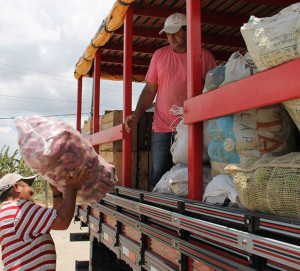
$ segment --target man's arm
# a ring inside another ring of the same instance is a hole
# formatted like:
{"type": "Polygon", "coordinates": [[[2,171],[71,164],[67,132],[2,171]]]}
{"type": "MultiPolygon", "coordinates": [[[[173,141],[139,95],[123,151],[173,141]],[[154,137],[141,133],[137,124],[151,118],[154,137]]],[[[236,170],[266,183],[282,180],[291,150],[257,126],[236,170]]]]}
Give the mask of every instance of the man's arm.
{"type": "Polygon", "coordinates": [[[132,114],[127,116],[125,120],[125,127],[126,131],[130,133],[131,131],[132,123],[134,122],[138,122],[139,119],[143,114],[150,106],[154,100],[155,97],[157,92],[158,85],[153,83],[147,82],[140,96],[135,110],[132,114]]]}
{"type": "Polygon", "coordinates": [[[86,167],[81,170],[80,174],[78,174],[78,168],[75,169],[74,175],[72,178],[68,175],[67,174],[66,183],[66,191],[63,198],[62,199],[61,203],[57,209],[57,216],[53,223],[53,224],[50,229],[59,230],[64,230],[68,228],[71,222],[74,215],[76,200],[77,192],[81,187],[83,182],[87,179],[89,172],[87,168],[86,167]]]}
{"type": "Polygon", "coordinates": [[[63,197],[61,192],[53,185],[49,183],[50,187],[52,191],[53,199],[53,204],[52,209],[58,209],[58,208],[61,204],[63,201],[63,197]]]}

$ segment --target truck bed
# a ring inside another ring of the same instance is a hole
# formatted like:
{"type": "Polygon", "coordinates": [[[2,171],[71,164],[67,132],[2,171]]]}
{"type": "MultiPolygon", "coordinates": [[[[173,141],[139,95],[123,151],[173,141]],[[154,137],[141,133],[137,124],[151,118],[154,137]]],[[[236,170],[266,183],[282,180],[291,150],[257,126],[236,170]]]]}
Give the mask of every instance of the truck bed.
{"type": "Polygon", "coordinates": [[[231,207],[211,205],[204,203],[160,194],[122,187],[117,187],[116,192],[108,195],[100,202],[90,206],[77,206],[76,217],[89,226],[91,241],[103,243],[121,259],[131,266],[132,270],[286,270],[300,270],[300,219],[285,218],[231,207]]]}

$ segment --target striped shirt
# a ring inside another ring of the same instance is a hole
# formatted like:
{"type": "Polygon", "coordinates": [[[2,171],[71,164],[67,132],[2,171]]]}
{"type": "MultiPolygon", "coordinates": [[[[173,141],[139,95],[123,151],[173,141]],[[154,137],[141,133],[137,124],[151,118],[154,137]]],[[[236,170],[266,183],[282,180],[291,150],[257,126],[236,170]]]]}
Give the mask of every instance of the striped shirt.
{"type": "Polygon", "coordinates": [[[2,252],[2,259],[4,267],[4,271],[27,270],[37,270],[41,271],[46,270],[56,270],[56,255],[54,243],[49,231],[56,217],[56,210],[43,207],[35,204],[34,202],[22,199],[22,200],[4,202],[0,210],[0,240],[2,252]]]}

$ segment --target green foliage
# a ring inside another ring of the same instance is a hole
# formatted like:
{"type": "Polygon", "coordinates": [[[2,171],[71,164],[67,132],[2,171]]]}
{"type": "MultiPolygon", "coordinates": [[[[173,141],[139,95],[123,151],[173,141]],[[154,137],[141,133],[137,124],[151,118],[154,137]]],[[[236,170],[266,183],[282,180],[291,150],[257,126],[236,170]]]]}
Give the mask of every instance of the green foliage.
{"type": "Polygon", "coordinates": [[[19,163],[19,161],[16,157],[18,153],[18,150],[15,151],[12,156],[9,156],[9,147],[8,147],[4,146],[1,150],[0,155],[0,177],[3,177],[5,174],[13,172],[16,170],[17,166],[19,163]],[[6,149],[4,148],[6,147],[6,149]]]}
{"type": "MultiPolygon", "coordinates": [[[[9,146],[5,146],[1,149],[0,156],[0,178],[9,173],[13,173],[15,172],[21,175],[26,177],[29,176],[36,175],[28,166],[25,162],[23,158],[17,160],[18,150],[15,150],[12,156],[9,156],[9,150],[10,150],[9,146]]],[[[45,183],[48,187],[48,183],[46,182],[38,176],[37,177],[35,181],[32,186],[35,195],[35,199],[37,203],[41,203],[41,204],[45,202],[45,183]]],[[[50,192],[50,189],[47,190],[50,192]]]]}

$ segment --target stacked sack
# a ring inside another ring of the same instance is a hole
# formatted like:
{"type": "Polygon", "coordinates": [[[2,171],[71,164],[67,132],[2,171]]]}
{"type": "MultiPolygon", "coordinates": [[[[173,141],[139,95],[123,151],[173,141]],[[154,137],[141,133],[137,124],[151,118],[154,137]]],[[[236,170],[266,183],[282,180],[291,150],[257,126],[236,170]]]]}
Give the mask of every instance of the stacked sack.
{"type": "MultiPolygon", "coordinates": [[[[282,155],[294,150],[296,145],[294,135],[294,125],[286,111],[280,103],[273,105],[241,112],[209,120],[207,129],[210,139],[208,151],[212,168],[212,177],[221,174],[225,174],[224,168],[229,164],[243,164],[248,156],[261,157],[266,157],[282,155]]],[[[237,52],[231,56],[226,64],[219,66],[207,73],[204,92],[210,91],[214,88],[226,85],[230,83],[254,74],[258,72],[248,52],[244,57],[237,52]]]]}
{"type": "Polygon", "coordinates": [[[276,215],[294,217],[300,218],[300,195],[299,191],[300,183],[300,153],[291,153],[280,157],[262,158],[249,158],[244,166],[230,165],[225,168],[226,172],[232,175],[242,204],[248,209],[252,211],[257,211],[275,214],[276,215]]]}
{"type": "MultiPolygon", "coordinates": [[[[165,173],[155,187],[153,192],[156,192],[184,197],[188,197],[188,125],[184,125],[183,111],[182,107],[173,106],[170,111],[171,114],[177,115],[179,119],[181,119],[179,123],[176,127],[175,132],[174,141],[170,147],[170,152],[171,152],[174,165],[171,170],[165,173]]],[[[203,183],[205,189],[210,179],[210,170],[208,152],[207,123],[204,122],[203,131],[203,183]]]]}
{"type": "MultiPolygon", "coordinates": [[[[244,24],[241,28],[241,32],[247,46],[247,48],[252,57],[254,62],[258,68],[259,71],[263,71],[300,57],[300,38],[299,34],[300,30],[300,3],[296,3],[282,10],[277,14],[273,16],[264,18],[258,18],[254,16],[251,16],[248,23],[244,24]]],[[[282,102],[300,131],[300,98],[293,100],[282,102]]]]}
{"type": "Polygon", "coordinates": [[[31,169],[57,188],[64,193],[65,189],[65,179],[67,174],[72,175],[76,167],[82,168],[86,166],[90,172],[87,181],[83,184],[82,189],[78,191],[76,204],[91,204],[98,201],[105,196],[107,192],[113,192],[117,179],[114,166],[105,161],[102,157],[97,154],[89,142],[70,126],[62,122],[52,121],[41,116],[34,116],[30,117],[16,117],[16,126],[18,130],[19,138],[18,142],[20,147],[21,154],[25,161],[31,169]]]}

